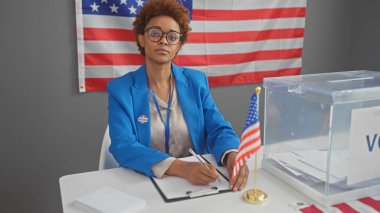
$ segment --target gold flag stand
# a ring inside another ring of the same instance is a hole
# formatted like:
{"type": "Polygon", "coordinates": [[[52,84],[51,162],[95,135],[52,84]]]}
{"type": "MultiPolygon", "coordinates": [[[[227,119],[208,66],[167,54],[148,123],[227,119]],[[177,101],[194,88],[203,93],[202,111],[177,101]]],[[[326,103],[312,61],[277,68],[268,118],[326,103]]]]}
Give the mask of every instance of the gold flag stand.
{"type": "MultiPolygon", "coordinates": [[[[248,190],[243,193],[243,198],[245,202],[253,204],[261,204],[265,203],[268,199],[269,198],[268,194],[263,191],[259,189],[257,189],[257,154],[258,150],[255,154],[254,173],[253,172],[254,178],[254,188],[248,190]]],[[[256,89],[255,90],[257,95],[259,96],[261,89],[260,87],[256,87],[256,89]]],[[[257,97],[257,101],[258,103],[259,101],[259,97],[257,97]]],[[[257,102],[257,109],[258,109],[259,105],[257,102]]]]}

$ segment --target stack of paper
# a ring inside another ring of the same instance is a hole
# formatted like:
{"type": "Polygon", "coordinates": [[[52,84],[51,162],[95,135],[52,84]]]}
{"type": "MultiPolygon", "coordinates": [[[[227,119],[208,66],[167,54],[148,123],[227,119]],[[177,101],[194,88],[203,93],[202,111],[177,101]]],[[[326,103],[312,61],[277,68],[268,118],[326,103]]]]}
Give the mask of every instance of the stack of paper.
{"type": "Polygon", "coordinates": [[[336,183],[347,177],[347,170],[344,166],[346,161],[345,157],[337,154],[331,155],[329,163],[328,162],[328,156],[327,150],[309,150],[305,151],[295,151],[283,153],[273,154],[269,157],[276,162],[281,166],[291,173],[296,176],[303,176],[317,183],[322,182],[336,183]],[[329,176],[326,174],[328,165],[330,166],[330,171],[329,176]]]}

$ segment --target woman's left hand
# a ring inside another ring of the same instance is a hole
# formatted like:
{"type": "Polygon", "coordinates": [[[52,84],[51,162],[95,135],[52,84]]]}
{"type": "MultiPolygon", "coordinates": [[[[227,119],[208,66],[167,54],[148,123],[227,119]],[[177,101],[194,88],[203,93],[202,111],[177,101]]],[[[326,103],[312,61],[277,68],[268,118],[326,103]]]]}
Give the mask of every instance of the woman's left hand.
{"type": "Polygon", "coordinates": [[[249,170],[246,164],[245,164],[241,167],[240,168],[238,174],[237,174],[233,177],[232,178],[233,173],[233,169],[236,157],[237,157],[237,152],[232,152],[228,154],[228,156],[226,166],[227,169],[230,175],[230,189],[232,189],[234,191],[241,191],[246,185],[249,172],[249,170]]]}

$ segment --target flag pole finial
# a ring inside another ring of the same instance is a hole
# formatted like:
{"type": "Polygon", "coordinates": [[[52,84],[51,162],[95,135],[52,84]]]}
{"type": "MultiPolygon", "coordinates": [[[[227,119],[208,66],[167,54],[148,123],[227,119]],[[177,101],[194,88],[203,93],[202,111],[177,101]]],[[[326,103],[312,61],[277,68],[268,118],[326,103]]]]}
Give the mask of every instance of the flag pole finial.
{"type": "Polygon", "coordinates": [[[261,92],[261,87],[259,86],[258,85],[255,89],[256,94],[258,94],[258,96],[261,92]]]}

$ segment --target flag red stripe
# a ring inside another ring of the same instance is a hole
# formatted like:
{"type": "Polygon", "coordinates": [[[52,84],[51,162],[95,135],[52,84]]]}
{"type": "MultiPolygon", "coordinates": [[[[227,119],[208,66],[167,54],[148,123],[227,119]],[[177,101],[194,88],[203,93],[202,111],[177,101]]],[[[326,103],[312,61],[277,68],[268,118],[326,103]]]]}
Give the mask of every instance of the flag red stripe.
{"type": "Polygon", "coordinates": [[[85,87],[86,91],[93,91],[106,90],[106,86],[109,81],[113,79],[114,78],[85,78],[85,87]]]}
{"type": "Polygon", "coordinates": [[[295,8],[276,8],[264,9],[242,10],[208,10],[192,9],[192,20],[218,21],[241,20],[250,20],[267,19],[282,18],[305,17],[306,13],[306,7],[297,7],[295,8]]]}
{"type": "Polygon", "coordinates": [[[366,198],[359,199],[359,201],[371,207],[379,212],[380,212],[380,201],[378,200],[376,200],[370,197],[364,197],[366,198]]]}
{"type": "MultiPolygon", "coordinates": [[[[304,34],[304,28],[293,28],[289,29],[277,29],[257,31],[226,32],[190,32],[187,43],[212,43],[237,42],[245,42],[266,40],[273,39],[303,38],[304,34]]],[[[133,31],[125,29],[98,28],[97,28],[84,28],[84,40],[124,41],[135,41],[133,31]]]]}
{"type": "MultiPolygon", "coordinates": [[[[283,59],[298,58],[302,56],[302,51],[301,47],[296,49],[280,50],[270,50],[260,51],[249,53],[229,54],[207,55],[178,55],[174,61],[177,64],[181,66],[197,66],[224,65],[244,63],[249,62],[263,60],[270,60],[283,59]]],[[[84,53],[85,59],[85,66],[106,65],[139,65],[144,63],[144,58],[140,54],[114,53],[116,54],[108,53],[84,53]]]]}
{"type": "Polygon", "coordinates": [[[239,160],[242,160],[246,158],[247,156],[247,158],[252,154],[259,150],[261,147],[262,146],[257,146],[259,147],[255,147],[255,148],[243,153],[244,154],[242,154],[234,161],[239,162],[241,161],[239,160]]]}
{"type": "Polygon", "coordinates": [[[122,29],[102,28],[83,28],[84,41],[85,40],[95,40],[116,41],[135,41],[135,39],[133,31],[128,29],[122,29]]]}
{"type": "Polygon", "coordinates": [[[290,68],[278,70],[265,71],[257,72],[254,71],[250,72],[240,73],[232,75],[220,76],[212,76],[208,77],[209,85],[212,86],[236,85],[241,84],[254,83],[258,83],[262,82],[264,78],[271,77],[278,77],[283,76],[298,75],[301,73],[301,69],[302,68],[299,67],[295,68],[290,68]]]}
{"type": "Polygon", "coordinates": [[[239,140],[242,141],[243,141],[248,137],[256,133],[260,130],[260,128],[258,125],[256,128],[243,135],[241,139],[239,140]]]}
{"type": "Polygon", "coordinates": [[[303,38],[304,34],[304,28],[294,28],[290,29],[277,29],[257,31],[252,31],[230,32],[206,32],[208,33],[194,32],[189,34],[188,43],[216,43],[239,42],[244,42],[259,41],[273,39],[303,38]]]}
{"type": "Polygon", "coordinates": [[[300,209],[299,210],[304,213],[322,213],[324,212],[320,210],[320,209],[313,205],[300,209]]]}
{"type": "Polygon", "coordinates": [[[261,145],[260,135],[259,136],[253,139],[246,143],[242,144],[240,144],[239,151],[241,151],[250,146],[251,145],[255,144],[256,143],[260,143],[261,145]],[[260,142],[258,142],[259,140],[260,142]]]}
{"type": "Polygon", "coordinates": [[[289,29],[276,29],[256,31],[251,31],[229,32],[209,32],[205,33],[201,32],[190,32],[187,43],[216,43],[239,42],[249,42],[266,40],[273,39],[281,39],[298,38],[302,38],[304,35],[304,28],[293,28],[289,29]]]}
{"type": "Polygon", "coordinates": [[[341,212],[346,213],[360,213],[353,208],[347,204],[345,203],[341,203],[339,204],[338,204],[332,206],[338,208],[341,212]]]}

